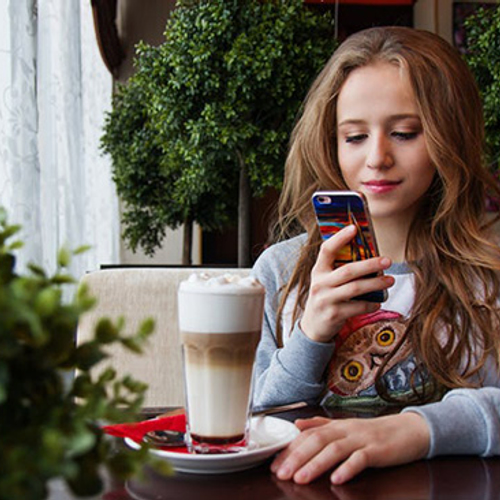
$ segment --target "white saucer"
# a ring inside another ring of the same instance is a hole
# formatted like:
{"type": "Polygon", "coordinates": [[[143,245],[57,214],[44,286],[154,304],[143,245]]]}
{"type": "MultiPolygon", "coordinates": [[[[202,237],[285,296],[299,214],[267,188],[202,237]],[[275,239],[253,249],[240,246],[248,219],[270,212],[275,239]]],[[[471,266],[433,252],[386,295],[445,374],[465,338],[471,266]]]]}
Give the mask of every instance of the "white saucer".
{"type": "MultiPolygon", "coordinates": [[[[266,416],[252,417],[251,424],[251,433],[250,449],[239,453],[208,455],[183,453],[151,448],[150,453],[169,462],[173,469],[179,472],[201,474],[218,474],[239,471],[253,467],[263,462],[292,441],[300,432],[293,423],[278,418],[266,416]]],[[[138,449],[142,446],[130,438],[125,438],[125,444],[134,449],[138,449]]]]}

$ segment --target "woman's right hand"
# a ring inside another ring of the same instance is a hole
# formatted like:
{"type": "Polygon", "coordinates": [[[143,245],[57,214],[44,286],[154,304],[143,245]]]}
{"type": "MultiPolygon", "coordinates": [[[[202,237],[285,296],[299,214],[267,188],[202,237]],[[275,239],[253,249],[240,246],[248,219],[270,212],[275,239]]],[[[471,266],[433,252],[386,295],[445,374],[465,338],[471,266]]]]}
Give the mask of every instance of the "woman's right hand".
{"type": "Polygon", "coordinates": [[[335,259],[340,250],[352,240],[356,234],[356,227],[351,225],[344,228],[321,245],[317,260],[311,272],[311,281],[309,292],[300,326],[305,335],[315,342],[330,342],[340,330],[347,319],[351,317],[376,311],[380,308],[380,304],[359,300],[350,300],[355,297],[367,293],[386,289],[394,285],[394,278],[390,276],[380,276],[363,278],[367,275],[377,273],[386,269],[391,265],[390,259],[383,257],[377,257],[346,264],[334,269],[335,259]]]}

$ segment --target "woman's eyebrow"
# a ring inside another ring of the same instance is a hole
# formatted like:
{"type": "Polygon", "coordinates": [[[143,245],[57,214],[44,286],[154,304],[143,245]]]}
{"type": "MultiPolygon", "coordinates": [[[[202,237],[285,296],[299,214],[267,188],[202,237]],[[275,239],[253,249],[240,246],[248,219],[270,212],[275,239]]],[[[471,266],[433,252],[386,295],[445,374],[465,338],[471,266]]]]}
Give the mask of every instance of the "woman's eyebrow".
{"type": "MultiPolygon", "coordinates": [[[[387,121],[391,122],[395,122],[407,119],[412,119],[420,121],[420,115],[413,113],[403,113],[401,114],[392,115],[388,117],[387,121]]],[[[352,118],[348,118],[338,123],[338,128],[347,125],[358,125],[367,123],[367,120],[361,119],[352,118]]]]}
{"type": "Polygon", "coordinates": [[[390,116],[389,119],[391,121],[398,121],[408,119],[414,119],[420,121],[420,117],[418,114],[412,113],[406,113],[402,114],[399,114],[390,116]]]}
{"type": "Polygon", "coordinates": [[[357,125],[366,123],[366,121],[361,119],[346,119],[339,123],[338,122],[338,127],[341,127],[347,125],[357,125]]]}

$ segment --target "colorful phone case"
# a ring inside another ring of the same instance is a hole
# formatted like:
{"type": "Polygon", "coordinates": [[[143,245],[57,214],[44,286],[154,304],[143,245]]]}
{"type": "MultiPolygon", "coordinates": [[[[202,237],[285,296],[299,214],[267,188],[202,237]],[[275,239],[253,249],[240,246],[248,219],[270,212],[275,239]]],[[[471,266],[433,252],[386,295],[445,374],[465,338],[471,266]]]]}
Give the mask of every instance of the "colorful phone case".
{"type": "MultiPolygon", "coordinates": [[[[349,245],[343,247],[337,255],[334,267],[338,267],[349,262],[362,260],[377,256],[378,252],[369,217],[367,206],[362,194],[348,191],[326,191],[315,193],[312,199],[322,239],[326,240],[348,225],[355,225],[358,232],[349,245]]],[[[368,293],[355,299],[379,302],[386,300],[386,291],[368,293]]]]}

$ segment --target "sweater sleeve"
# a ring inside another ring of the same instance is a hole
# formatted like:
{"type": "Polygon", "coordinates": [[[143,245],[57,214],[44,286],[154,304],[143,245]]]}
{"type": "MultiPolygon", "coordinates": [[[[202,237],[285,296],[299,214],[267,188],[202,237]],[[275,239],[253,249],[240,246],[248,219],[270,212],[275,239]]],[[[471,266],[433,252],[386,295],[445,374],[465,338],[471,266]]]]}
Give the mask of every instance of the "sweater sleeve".
{"type": "Polygon", "coordinates": [[[418,407],[407,407],[403,412],[411,411],[420,414],[426,421],[430,430],[430,447],[427,457],[429,458],[440,455],[449,455],[472,454],[486,456],[500,455],[500,388],[494,387],[484,387],[479,389],[455,389],[446,394],[442,401],[418,407]]]}
{"type": "Polygon", "coordinates": [[[296,245],[284,243],[266,250],[254,265],[253,274],[265,287],[266,293],[264,317],[261,340],[257,351],[254,378],[253,407],[257,409],[298,401],[305,401],[311,404],[318,403],[325,387],[324,372],[333,352],[333,343],[324,344],[312,341],[300,330],[299,325],[295,324],[291,335],[283,347],[278,348],[276,336],[277,310],[279,302],[279,293],[282,285],[286,283],[290,262],[296,260],[296,245]]]}

